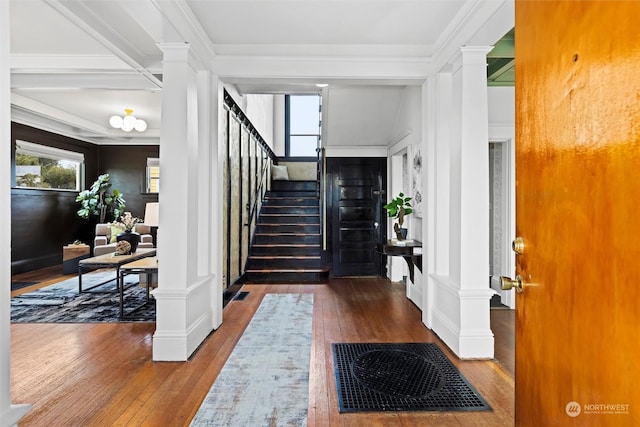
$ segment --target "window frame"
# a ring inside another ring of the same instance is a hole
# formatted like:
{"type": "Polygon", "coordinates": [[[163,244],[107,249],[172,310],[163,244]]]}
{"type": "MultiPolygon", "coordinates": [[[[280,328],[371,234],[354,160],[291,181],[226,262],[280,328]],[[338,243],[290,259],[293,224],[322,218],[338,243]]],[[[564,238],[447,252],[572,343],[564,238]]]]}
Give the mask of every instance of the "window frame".
{"type": "Polygon", "coordinates": [[[285,94],[285,157],[305,158],[317,156],[317,152],[312,153],[309,155],[301,155],[291,156],[291,136],[316,137],[316,150],[320,147],[321,135],[321,129],[322,125],[321,121],[322,107],[322,97],[320,94],[310,93],[305,94],[285,94]],[[318,134],[291,134],[291,97],[304,97],[313,96],[318,97],[318,134]]]}
{"type": "Polygon", "coordinates": [[[83,153],[58,148],[22,140],[16,140],[13,164],[14,168],[12,176],[14,188],[24,190],[64,191],[75,192],[80,192],[84,186],[85,176],[85,157],[83,153]],[[76,189],[71,189],[18,185],[18,170],[17,157],[20,154],[27,155],[52,160],[61,161],[67,161],[77,163],[76,176],[76,189]]]}
{"type": "Polygon", "coordinates": [[[160,158],[147,158],[146,173],[146,193],[151,194],[159,194],[160,180],[161,177],[160,172],[160,158]],[[153,187],[153,181],[157,182],[154,189],[153,187]],[[153,176],[155,171],[157,171],[157,176],[153,176]]]}

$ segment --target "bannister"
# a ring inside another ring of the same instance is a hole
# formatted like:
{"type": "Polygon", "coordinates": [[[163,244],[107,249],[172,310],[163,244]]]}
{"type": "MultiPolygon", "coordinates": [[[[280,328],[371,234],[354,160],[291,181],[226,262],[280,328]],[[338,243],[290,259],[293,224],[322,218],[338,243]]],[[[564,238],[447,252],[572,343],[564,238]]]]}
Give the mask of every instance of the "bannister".
{"type": "Polygon", "coordinates": [[[277,157],[275,154],[246,115],[238,105],[230,94],[224,89],[224,103],[240,122],[243,125],[247,128],[249,132],[256,140],[260,146],[267,154],[274,164],[277,164],[277,157]]]}
{"type": "Polygon", "coordinates": [[[325,171],[324,167],[325,163],[325,150],[322,146],[316,149],[317,155],[317,192],[319,200],[320,216],[320,229],[322,246],[323,260],[326,249],[326,241],[325,237],[326,233],[325,226],[325,189],[325,171]]]}

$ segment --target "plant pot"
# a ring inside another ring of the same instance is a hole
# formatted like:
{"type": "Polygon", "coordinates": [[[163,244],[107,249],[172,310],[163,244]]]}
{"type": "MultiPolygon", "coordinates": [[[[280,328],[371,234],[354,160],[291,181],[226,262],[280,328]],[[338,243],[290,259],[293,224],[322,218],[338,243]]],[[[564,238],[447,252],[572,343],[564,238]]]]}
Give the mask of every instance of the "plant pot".
{"type": "Polygon", "coordinates": [[[395,230],[396,234],[398,240],[405,240],[407,236],[408,230],[407,228],[400,228],[395,230]]]}
{"type": "Polygon", "coordinates": [[[136,232],[132,231],[124,231],[116,236],[116,240],[118,241],[124,240],[128,242],[131,246],[131,253],[135,253],[137,249],[138,245],[140,241],[140,234],[136,232]]]}

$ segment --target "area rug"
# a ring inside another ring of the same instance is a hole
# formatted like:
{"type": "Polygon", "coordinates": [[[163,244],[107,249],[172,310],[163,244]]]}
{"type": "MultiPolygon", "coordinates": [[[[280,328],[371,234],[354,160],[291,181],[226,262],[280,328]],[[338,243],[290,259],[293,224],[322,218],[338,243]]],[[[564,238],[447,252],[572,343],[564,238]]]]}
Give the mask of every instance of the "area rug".
{"type": "Polygon", "coordinates": [[[339,407],[339,412],[430,411],[491,411],[490,407],[474,388],[459,372],[436,345],[432,343],[359,343],[355,344],[339,343],[332,346],[339,407]]]}
{"type": "Polygon", "coordinates": [[[266,294],[257,311],[247,327],[192,421],[190,426],[307,426],[307,420],[313,303],[313,294],[266,294]]]}
{"type": "MultiPolygon", "coordinates": [[[[68,323],[101,322],[119,322],[119,294],[117,290],[115,281],[110,282],[82,294],[78,294],[78,280],[77,276],[67,280],[30,292],[11,298],[11,321],[15,323],[68,323]]],[[[144,303],[146,291],[142,286],[132,286],[125,290],[124,307],[126,313],[144,303]]],[[[83,289],[115,277],[115,270],[107,269],[83,274],[83,289]]],[[[155,321],[155,300],[151,298],[149,304],[134,312],[126,321],[155,321]]],[[[138,275],[127,275],[125,279],[125,286],[132,285],[138,281],[138,275]]]]}

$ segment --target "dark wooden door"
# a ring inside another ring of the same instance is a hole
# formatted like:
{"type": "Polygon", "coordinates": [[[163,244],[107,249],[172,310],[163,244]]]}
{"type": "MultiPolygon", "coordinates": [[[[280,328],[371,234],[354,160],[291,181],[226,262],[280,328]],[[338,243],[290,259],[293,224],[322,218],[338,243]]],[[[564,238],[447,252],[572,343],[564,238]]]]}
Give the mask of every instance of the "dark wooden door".
{"type": "Polygon", "coordinates": [[[381,257],[375,250],[376,242],[386,238],[386,222],[382,214],[382,208],[386,186],[386,158],[328,158],[327,162],[329,177],[331,202],[330,219],[332,258],[332,274],[337,277],[350,276],[376,276],[383,275],[381,257]]]}

